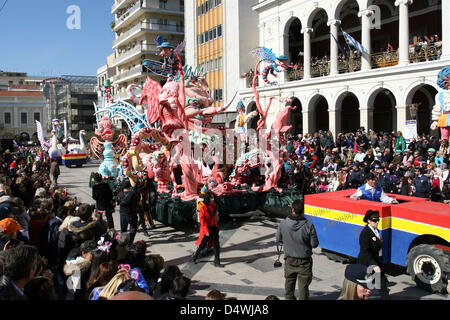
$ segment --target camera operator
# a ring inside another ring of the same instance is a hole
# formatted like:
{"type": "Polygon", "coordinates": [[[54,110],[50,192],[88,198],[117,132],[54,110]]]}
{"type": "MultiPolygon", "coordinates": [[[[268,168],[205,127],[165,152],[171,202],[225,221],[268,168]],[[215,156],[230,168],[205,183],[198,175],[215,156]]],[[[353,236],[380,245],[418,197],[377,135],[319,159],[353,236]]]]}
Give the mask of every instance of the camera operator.
{"type": "Polygon", "coordinates": [[[297,280],[298,282],[299,300],[307,300],[309,297],[309,286],[313,278],[312,269],[313,262],[312,259],[312,249],[317,247],[319,242],[315,228],[313,224],[304,217],[304,202],[300,200],[296,200],[291,204],[292,213],[284,220],[280,224],[277,230],[276,237],[276,241],[277,245],[282,242],[284,246],[285,260],[285,298],[288,300],[295,300],[295,286],[297,280]]]}

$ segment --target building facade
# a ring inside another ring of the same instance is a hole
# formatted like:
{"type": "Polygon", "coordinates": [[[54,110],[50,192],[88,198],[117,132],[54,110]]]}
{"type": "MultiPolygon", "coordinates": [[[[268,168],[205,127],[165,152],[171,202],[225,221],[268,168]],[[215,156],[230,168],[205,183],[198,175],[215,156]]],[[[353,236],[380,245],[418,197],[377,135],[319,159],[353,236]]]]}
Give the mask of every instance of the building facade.
{"type": "MultiPolygon", "coordinates": [[[[334,134],[345,131],[353,131],[361,126],[379,132],[404,131],[408,120],[417,120],[417,132],[438,135],[438,131],[430,132],[431,111],[436,93],[440,90],[436,83],[437,75],[442,68],[450,63],[450,26],[447,17],[450,12],[450,2],[441,0],[329,0],[318,1],[308,0],[261,0],[251,8],[258,13],[259,45],[272,49],[277,54],[285,54],[295,68],[280,75],[278,86],[271,86],[259,81],[259,89],[262,106],[266,106],[270,97],[291,98],[297,107],[289,116],[289,123],[293,125],[292,133],[310,133],[320,130],[331,130],[334,134]],[[362,53],[347,45],[342,31],[348,33],[367,50],[362,53]]],[[[257,109],[248,79],[241,79],[239,95],[249,111],[257,109]]],[[[267,121],[269,127],[277,114],[285,106],[281,102],[274,100],[267,121]]]]}
{"type": "MultiPolygon", "coordinates": [[[[250,8],[256,2],[252,0],[196,0],[190,2],[185,9],[186,33],[186,63],[206,73],[206,80],[216,107],[222,106],[231,100],[235,93],[241,89],[240,84],[242,75],[246,73],[253,61],[249,53],[259,42],[259,33],[257,28],[258,20],[258,14],[250,8]]],[[[227,127],[235,120],[237,100],[228,108],[227,112],[218,115],[213,118],[213,122],[227,127]]]]}
{"type": "Polygon", "coordinates": [[[130,84],[135,84],[140,86],[144,85],[146,77],[149,76],[164,85],[165,78],[148,72],[142,65],[143,60],[148,59],[162,61],[162,57],[156,56],[159,52],[155,39],[160,35],[175,46],[184,40],[184,0],[116,0],[113,5],[111,11],[115,18],[111,25],[112,30],[116,33],[116,38],[113,42],[112,47],[115,51],[115,57],[110,66],[116,69],[116,75],[110,79],[114,89],[114,100],[125,100],[129,99],[130,95],[126,90],[130,84]]]}
{"type": "Polygon", "coordinates": [[[25,140],[30,140],[36,133],[35,119],[46,125],[47,116],[45,99],[40,85],[45,78],[28,76],[27,73],[13,72],[6,72],[0,71],[0,139],[10,141],[20,135],[25,140]]]}
{"type": "Polygon", "coordinates": [[[66,119],[68,134],[75,138],[78,138],[78,134],[81,129],[88,131],[93,131],[96,123],[94,112],[94,102],[98,103],[97,81],[97,77],[93,76],[85,76],[63,75],[61,77],[45,79],[43,82],[43,91],[46,101],[48,111],[47,124],[46,128],[49,133],[51,130],[51,119],[58,119],[62,122],[66,119]]]}

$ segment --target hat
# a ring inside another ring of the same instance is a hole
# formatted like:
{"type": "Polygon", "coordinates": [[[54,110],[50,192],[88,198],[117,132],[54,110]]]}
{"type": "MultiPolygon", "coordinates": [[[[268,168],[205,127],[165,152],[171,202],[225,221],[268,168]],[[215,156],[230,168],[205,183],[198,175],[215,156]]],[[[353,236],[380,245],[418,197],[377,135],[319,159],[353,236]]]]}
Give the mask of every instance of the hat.
{"type": "Polygon", "coordinates": [[[22,227],[12,218],[6,218],[0,221],[0,231],[5,234],[12,234],[20,230],[22,230],[22,227]]]}
{"type": "Polygon", "coordinates": [[[410,153],[412,151],[408,149],[405,149],[405,153],[406,152],[410,153]]]}
{"type": "Polygon", "coordinates": [[[80,250],[83,252],[91,252],[97,249],[97,242],[93,240],[85,240],[80,246],[80,250]]]}
{"type": "Polygon", "coordinates": [[[169,43],[171,42],[162,42],[161,44],[156,47],[159,48],[173,48],[171,49],[175,48],[169,43]]]}
{"type": "Polygon", "coordinates": [[[279,55],[281,56],[277,57],[277,60],[288,60],[288,58],[284,55],[279,55]]]}
{"type": "Polygon", "coordinates": [[[376,147],[375,149],[376,151],[380,151],[381,150],[380,147],[376,147]]]}
{"type": "Polygon", "coordinates": [[[430,148],[429,147],[428,152],[430,152],[434,153],[435,151],[435,149],[434,148],[430,148]]]}
{"type": "Polygon", "coordinates": [[[364,222],[367,223],[369,219],[373,216],[375,216],[379,217],[379,211],[368,210],[366,213],[364,218],[363,219],[364,222]]]}
{"type": "Polygon", "coordinates": [[[242,101],[239,101],[237,105],[237,108],[245,108],[245,107],[242,101]]]}
{"type": "Polygon", "coordinates": [[[368,272],[368,267],[364,265],[358,264],[351,264],[346,267],[345,272],[345,278],[350,281],[354,283],[359,284],[366,288],[368,288],[368,283],[372,283],[373,281],[368,272]]]}
{"type": "Polygon", "coordinates": [[[402,153],[402,150],[398,149],[400,150],[396,150],[396,153],[402,153]]]}

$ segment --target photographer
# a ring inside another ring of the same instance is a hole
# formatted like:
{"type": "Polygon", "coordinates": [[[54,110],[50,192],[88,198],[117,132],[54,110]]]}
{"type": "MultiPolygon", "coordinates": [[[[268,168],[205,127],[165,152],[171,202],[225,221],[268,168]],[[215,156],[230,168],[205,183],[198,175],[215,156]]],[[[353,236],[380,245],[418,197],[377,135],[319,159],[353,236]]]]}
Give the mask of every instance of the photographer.
{"type": "Polygon", "coordinates": [[[296,200],[291,204],[292,214],[280,223],[276,235],[276,240],[277,246],[280,242],[284,244],[285,262],[285,298],[288,300],[295,300],[295,285],[298,280],[299,300],[307,300],[309,297],[309,286],[313,278],[312,269],[313,262],[312,259],[312,249],[317,247],[319,242],[315,228],[313,224],[304,217],[304,203],[300,200],[296,200]]]}

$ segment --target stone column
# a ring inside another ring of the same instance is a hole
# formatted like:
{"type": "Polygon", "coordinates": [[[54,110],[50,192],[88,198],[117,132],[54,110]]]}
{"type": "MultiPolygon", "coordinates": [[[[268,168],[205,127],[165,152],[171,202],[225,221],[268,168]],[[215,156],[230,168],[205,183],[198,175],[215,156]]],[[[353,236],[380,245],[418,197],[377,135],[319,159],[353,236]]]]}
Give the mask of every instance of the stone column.
{"type": "Polygon", "coordinates": [[[309,121],[310,113],[311,112],[306,111],[302,111],[302,117],[303,125],[302,134],[305,135],[307,133],[311,133],[311,129],[309,121]]]}
{"type": "Polygon", "coordinates": [[[310,79],[311,77],[311,34],[313,30],[312,28],[303,28],[301,31],[304,36],[304,79],[310,79]]]}
{"type": "Polygon", "coordinates": [[[338,132],[339,134],[341,131],[341,111],[339,110],[329,110],[329,130],[333,133],[333,137],[336,137],[338,132]]]}
{"type": "Polygon", "coordinates": [[[371,37],[370,18],[374,11],[367,9],[358,12],[358,17],[361,17],[361,36],[362,46],[366,49],[366,53],[362,53],[361,71],[367,71],[372,69],[371,62],[371,37]]]}
{"type": "Polygon", "coordinates": [[[399,61],[398,65],[403,66],[409,64],[409,6],[412,2],[412,0],[396,0],[395,3],[396,6],[399,6],[399,61]]]}
{"type": "Polygon", "coordinates": [[[374,125],[373,120],[373,108],[360,108],[360,128],[361,126],[363,127],[368,131],[369,129],[373,129],[374,125]]]}
{"type": "Polygon", "coordinates": [[[339,28],[341,21],[339,20],[334,19],[329,21],[328,20],[327,24],[330,28],[330,75],[333,76],[338,74],[338,42],[337,44],[338,38],[338,34],[339,28]]]}

